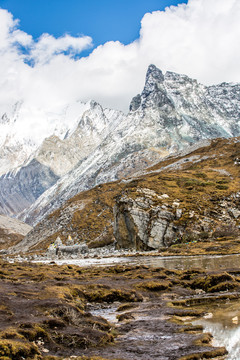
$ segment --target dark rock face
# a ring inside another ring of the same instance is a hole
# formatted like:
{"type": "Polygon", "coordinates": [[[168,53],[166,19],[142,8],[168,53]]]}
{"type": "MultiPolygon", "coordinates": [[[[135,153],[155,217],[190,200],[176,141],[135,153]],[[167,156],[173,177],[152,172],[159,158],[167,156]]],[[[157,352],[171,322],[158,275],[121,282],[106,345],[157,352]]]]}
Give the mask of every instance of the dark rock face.
{"type": "Polygon", "coordinates": [[[142,195],[134,200],[126,196],[119,197],[114,208],[114,234],[119,248],[127,248],[139,250],[143,250],[158,249],[170,245],[176,237],[177,228],[174,226],[173,222],[179,216],[177,212],[170,211],[163,206],[153,206],[155,194],[146,188],[142,193],[142,195]]]}
{"type": "Polygon", "coordinates": [[[21,168],[16,174],[12,173],[9,173],[0,177],[0,213],[7,215],[14,215],[22,211],[27,207],[33,203],[39,196],[51,186],[60,178],[52,172],[48,167],[41,164],[36,160],[32,160],[27,166],[21,168]]]}
{"type": "Polygon", "coordinates": [[[189,211],[184,213],[182,208],[178,207],[180,205],[177,201],[173,201],[172,204],[168,204],[168,195],[166,194],[159,196],[152,190],[145,188],[137,188],[134,197],[127,194],[120,195],[116,200],[114,208],[114,234],[117,244],[117,248],[143,250],[161,249],[181,240],[185,242],[201,239],[202,234],[207,233],[213,240],[218,237],[230,236],[235,237],[239,236],[239,232],[238,219],[240,218],[239,201],[239,193],[233,194],[227,199],[218,201],[216,208],[208,211],[203,218],[200,213],[189,211]],[[184,218],[188,218],[188,223],[184,218]]]}
{"type": "Polygon", "coordinates": [[[145,85],[142,93],[140,97],[141,98],[140,103],[143,109],[154,106],[160,109],[164,106],[169,106],[174,109],[174,106],[171,101],[171,100],[163,86],[164,80],[164,76],[161,70],[160,70],[153,65],[150,65],[147,72],[146,77],[145,85]]]}
{"type": "Polygon", "coordinates": [[[154,64],[150,64],[152,65],[149,65],[146,76],[146,83],[151,84],[155,84],[157,82],[163,82],[164,80],[164,76],[161,70],[157,68],[154,64]]]}
{"type": "Polygon", "coordinates": [[[139,94],[133,98],[129,108],[130,112],[134,112],[140,108],[145,109],[150,106],[155,106],[161,108],[166,105],[169,105],[172,109],[174,106],[170,98],[169,98],[167,93],[162,85],[164,82],[164,76],[161,70],[160,70],[154,65],[150,65],[147,72],[146,77],[145,85],[141,95],[139,94]]]}
{"type": "Polygon", "coordinates": [[[133,98],[130,104],[130,106],[129,110],[131,111],[135,111],[140,107],[141,103],[141,95],[139,94],[133,98]]]}

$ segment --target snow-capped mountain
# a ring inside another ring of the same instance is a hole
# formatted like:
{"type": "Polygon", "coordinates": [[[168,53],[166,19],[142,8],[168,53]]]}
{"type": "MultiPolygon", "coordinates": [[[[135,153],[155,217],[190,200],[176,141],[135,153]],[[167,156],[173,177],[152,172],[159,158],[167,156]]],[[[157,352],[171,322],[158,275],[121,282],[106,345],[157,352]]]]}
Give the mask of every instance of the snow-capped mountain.
{"type": "Polygon", "coordinates": [[[74,169],[59,179],[56,184],[43,193],[32,206],[21,214],[20,218],[30,223],[35,224],[45,216],[60,206],[68,199],[79,192],[90,188],[100,183],[117,179],[129,174],[133,171],[140,170],[162,157],[199,141],[219,137],[240,136],[240,84],[223,84],[207,87],[184,75],[168,72],[165,75],[153,65],[150,65],[147,72],[145,86],[142,93],[134,98],[130,105],[130,110],[128,116],[120,115],[108,127],[95,150],[77,164],[74,169]]]}
{"type": "Polygon", "coordinates": [[[77,102],[69,105],[57,113],[43,113],[33,110],[31,121],[27,122],[25,118],[30,119],[31,109],[25,108],[23,103],[16,105],[10,114],[3,114],[0,126],[1,131],[0,144],[0,213],[8,215],[15,215],[31,205],[39,196],[55,183],[60,178],[74,168],[74,166],[88,156],[102,141],[105,137],[107,133],[111,131],[118,119],[124,117],[124,113],[108,109],[104,109],[93,100],[87,103],[77,102]]]}
{"type": "Polygon", "coordinates": [[[58,162],[57,158],[62,157],[74,164],[87,155],[92,146],[98,146],[104,136],[100,134],[106,131],[111,117],[116,118],[121,112],[108,109],[103,109],[100,105],[93,101],[85,103],[79,101],[59,108],[57,112],[46,112],[39,109],[33,109],[28,107],[22,102],[17,103],[0,117],[0,175],[15,171],[20,167],[31,161],[33,158],[37,158],[40,162],[48,166],[50,158],[53,169],[59,176],[68,172],[72,166],[58,167],[54,164],[54,160],[58,162]],[[66,148],[72,147],[77,144],[75,142],[79,143],[82,151],[69,154],[66,148]]]}

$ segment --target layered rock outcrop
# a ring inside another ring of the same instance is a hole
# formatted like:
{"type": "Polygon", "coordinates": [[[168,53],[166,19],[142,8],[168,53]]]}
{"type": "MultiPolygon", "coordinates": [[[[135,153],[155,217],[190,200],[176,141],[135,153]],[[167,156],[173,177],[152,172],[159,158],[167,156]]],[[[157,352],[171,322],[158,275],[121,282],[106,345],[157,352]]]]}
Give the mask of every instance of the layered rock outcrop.
{"type": "Polygon", "coordinates": [[[176,238],[180,229],[174,225],[174,221],[180,218],[182,213],[181,209],[171,209],[165,205],[156,204],[156,199],[161,201],[169,197],[166,193],[161,196],[157,195],[153,190],[147,189],[138,189],[139,195],[134,199],[125,195],[119,197],[116,201],[114,208],[114,234],[119,248],[131,248],[141,250],[158,249],[170,245],[176,238]]]}
{"type": "MultiPolygon", "coordinates": [[[[117,248],[140,250],[149,250],[158,249],[170,246],[174,243],[189,243],[207,238],[213,241],[217,238],[236,237],[240,236],[240,228],[239,224],[240,218],[240,192],[233,194],[228,198],[224,200],[216,201],[214,208],[209,209],[205,209],[203,214],[200,206],[197,212],[186,208],[182,209],[178,200],[169,201],[168,194],[158,195],[152,190],[144,188],[137,188],[138,195],[135,193],[123,194],[117,197],[114,209],[114,233],[117,248]]],[[[212,199],[213,203],[216,200],[212,199]]]]}

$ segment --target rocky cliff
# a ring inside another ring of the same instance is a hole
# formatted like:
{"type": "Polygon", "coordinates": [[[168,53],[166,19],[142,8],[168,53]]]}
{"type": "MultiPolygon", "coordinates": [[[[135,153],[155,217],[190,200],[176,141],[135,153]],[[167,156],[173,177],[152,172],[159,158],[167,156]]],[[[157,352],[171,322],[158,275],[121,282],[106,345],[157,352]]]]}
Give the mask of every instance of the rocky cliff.
{"type": "Polygon", "coordinates": [[[139,196],[133,199],[128,195],[123,195],[118,198],[114,207],[114,234],[119,248],[142,250],[157,249],[170,245],[179,235],[179,228],[174,225],[174,220],[178,220],[182,215],[182,209],[174,209],[174,207],[180,204],[175,201],[171,207],[159,202],[164,199],[167,200],[169,196],[167,194],[159,195],[152,190],[144,188],[137,189],[139,196]],[[156,204],[156,199],[160,201],[156,204]]]}
{"type": "Polygon", "coordinates": [[[239,187],[240,165],[240,139],[236,138],[230,141],[218,140],[211,142],[210,146],[204,147],[168,165],[161,168],[161,163],[155,166],[151,172],[146,171],[143,178],[137,178],[133,185],[128,187],[116,198],[114,209],[114,234],[119,248],[130,248],[140,250],[159,249],[175,243],[198,241],[204,239],[214,239],[218,237],[240,237],[240,196],[239,187]]]}

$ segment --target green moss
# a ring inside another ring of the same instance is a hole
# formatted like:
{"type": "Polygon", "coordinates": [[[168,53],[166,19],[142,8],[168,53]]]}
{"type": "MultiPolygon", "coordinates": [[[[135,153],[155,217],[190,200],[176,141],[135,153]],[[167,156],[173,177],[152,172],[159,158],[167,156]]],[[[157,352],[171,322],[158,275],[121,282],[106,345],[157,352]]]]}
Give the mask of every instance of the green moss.
{"type": "Polygon", "coordinates": [[[206,179],[208,177],[206,173],[200,172],[196,172],[195,175],[197,178],[201,178],[206,179]]]}
{"type": "Polygon", "coordinates": [[[170,285],[171,287],[171,282],[167,281],[150,281],[148,282],[142,282],[135,285],[137,288],[141,288],[145,290],[154,291],[160,291],[169,289],[170,285]]]}
{"type": "Polygon", "coordinates": [[[189,286],[193,289],[201,289],[208,292],[212,292],[223,291],[232,289],[237,288],[235,287],[239,285],[235,282],[235,277],[231,275],[226,272],[223,273],[207,275],[203,276],[201,275],[197,277],[190,282],[189,281],[189,286]]]}
{"type": "Polygon", "coordinates": [[[137,306],[132,303],[126,303],[121,305],[117,308],[116,312],[117,311],[119,312],[124,311],[135,307],[137,306]]]}
{"type": "Polygon", "coordinates": [[[196,317],[202,317],[204,315],[204,311],[196,309],[174,309],[174,310],[171,314],[178,317],[196,317]]]}
{"type": "Polygon", "coordinates": [[[185,326],[180,329],[179,332],[182,333],[195,333],[202,332],[204,328],[202,325],[188,325],[190,326],[185,326]]]}
{"type": "Polygon", "coordinates": [[[209,350],[201,352],[199,352],[187,355],[179,358],[178,360],[194,360],[211,359],[218,358],[222,356],[227,355],[227,350],[223,347],[221,348],[217,348],[213,350],[209,350]]]}
{"type": "Polygon", "coordinates": [[[38,338],[49,339],[49,335],[48,335],[47,331],[38,325],[34,325],[32,326],[28,324],[22,324],[20,327],[19,331],[18,329],[19,334],[23,336],[28,340],[30,341],[34,341],[38,339],[38,338]]]}
{"type": "Polygon", "coordinates": [[[100,289],[98,290],[88,291],[84,291],[84,295],[87,300],[91,302],[106,302],[111,303],[117,301],[133,302],[142,301],[142,297],[134,291],[121,290],[117,289],[100,289]]]}
{"type": "Polygon", "coordinates": [[[187,188],[195,189],[194,188],[210,186],[214,185],[214,183],[209,181],[203,181],[193,178],[182,178],[178,179],[178,185],[187,188]]]}
{"type": "Polygon", "coordinates": [[[215,186],[217,187],[216,188],[220,190],[227,190],[229,187],[227,185],[219,184],[215,186]]]}
{"type": "Polygon", "coordinates": [[[18,360],[22,358],[34,359],[32,358],[34,358],[36,354],[40,354],[36,346],[32,344],[13,340],[0,340],[0,356],[1,360],[4,357],[8,357],[13,360],[18,360]]]}
{"type": "Polygon", "coordinates": [[[209,288],[208,290],[209,292],[213,292],[228,291],[233,290],[239,287],[239,284],[236,282],[231,282],[225,281],[227,282],[222,282],[209,288]]]}
{"type": "Polygon", "coordinates": [[[231,180],[227,178],[222,179],[218,180],[215,182],[218,184],[227,184],[231,182],[231,180]]]}
{"type": "Polygon", "coordinates": [[[20,339],[24,339],[24,336],[20,334],[19,335],[18,329],[14,328],[10,328],[6,329],[7,330],[1,332],[1,336],[0,334],[1,339],[13,339],[15,340],[20,339]]]}
{"type": "Polygon", "coordinates": [[[200,346],[211,344],[210,343],[213,337],[210,333],[205,333],[201,335],[201,337],[194,342],[195,345],[200,346]]]}

